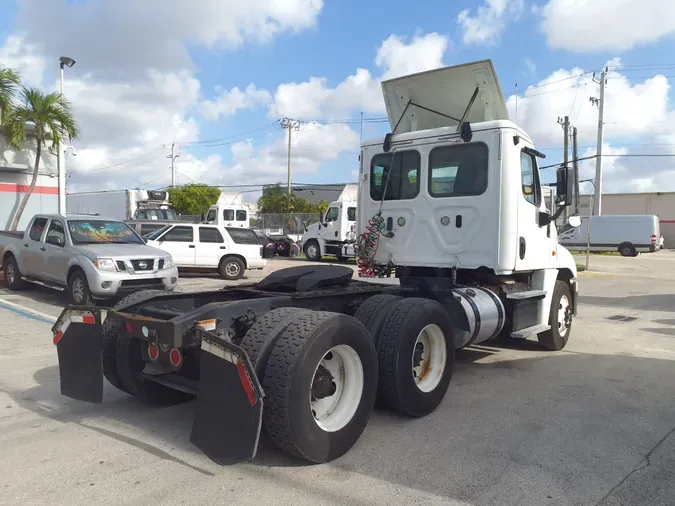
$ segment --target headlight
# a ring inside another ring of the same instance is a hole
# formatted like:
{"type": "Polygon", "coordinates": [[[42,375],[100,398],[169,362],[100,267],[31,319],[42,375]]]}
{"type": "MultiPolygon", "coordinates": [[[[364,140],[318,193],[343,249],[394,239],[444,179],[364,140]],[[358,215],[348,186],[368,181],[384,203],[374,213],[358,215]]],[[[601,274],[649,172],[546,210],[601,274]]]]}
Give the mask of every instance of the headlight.
{"type": "Polygon", "coordinates": [[[172,268],[174,265],[173,260],[171,256],[169,256],[162,259],[164,260],[163,265],[164,265],[164,269],[172,268]]]}
{"type": "Polygon", "coordinates": [[[92,262],[97,269],[104,271],[115,271],[117,270],[115,262],[109,258],[95,258],[92,262]]]}

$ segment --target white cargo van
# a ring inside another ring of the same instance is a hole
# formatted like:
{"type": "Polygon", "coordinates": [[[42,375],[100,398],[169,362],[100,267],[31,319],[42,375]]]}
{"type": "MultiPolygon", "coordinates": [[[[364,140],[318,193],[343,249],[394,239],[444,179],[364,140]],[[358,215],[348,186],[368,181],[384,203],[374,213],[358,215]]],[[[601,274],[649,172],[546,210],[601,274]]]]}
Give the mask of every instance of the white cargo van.
{"type": "MultiPolygon", "coordinates": [[[[636,256],[642,252],[654,252],[660,250],[660,229],[658,216],[653,215],[604,215],[600,216],[592,216],[590,220],[590,251],[599,252],[618,252],[623,256],[636,256]]],[[[589,217],[582,217],[582,223],[580,227],[573,229],[561,230],[560,234],[559,243],[572,250],[585,250],[587,246],[589,217]]]]}

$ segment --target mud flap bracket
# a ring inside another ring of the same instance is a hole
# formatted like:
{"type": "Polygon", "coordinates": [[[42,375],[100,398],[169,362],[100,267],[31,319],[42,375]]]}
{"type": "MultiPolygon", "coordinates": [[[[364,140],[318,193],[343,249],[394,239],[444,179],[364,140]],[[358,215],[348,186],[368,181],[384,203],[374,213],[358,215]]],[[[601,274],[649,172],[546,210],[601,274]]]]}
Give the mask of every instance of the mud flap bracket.
{"type": "Polygon", "coordinates": [[[195,328],[196,337],[201,338],[200,371],[197,402],[190,441],[215,462],[222,465],[255,459],[261,430],[263,407],[263,391],[248,357],[239,347],[212,333],[195,328]]]}

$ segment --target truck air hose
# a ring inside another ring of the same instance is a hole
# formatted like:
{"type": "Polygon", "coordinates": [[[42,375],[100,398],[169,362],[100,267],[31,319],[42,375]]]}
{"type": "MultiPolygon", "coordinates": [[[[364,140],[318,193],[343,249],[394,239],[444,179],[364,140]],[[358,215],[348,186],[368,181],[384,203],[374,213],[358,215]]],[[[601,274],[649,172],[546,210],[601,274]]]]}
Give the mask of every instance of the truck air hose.
{"type": "Polygon", "coordinates": [[[380,212],[370,219],[365,227],[365,231],[359,235],[356,246],[358,272],[359,276],[368,277],[372,277],[376,276],[378,269],[374,262],[374,258],[377,251],[380,235],[385,231],[385,221],[380,212]]]}

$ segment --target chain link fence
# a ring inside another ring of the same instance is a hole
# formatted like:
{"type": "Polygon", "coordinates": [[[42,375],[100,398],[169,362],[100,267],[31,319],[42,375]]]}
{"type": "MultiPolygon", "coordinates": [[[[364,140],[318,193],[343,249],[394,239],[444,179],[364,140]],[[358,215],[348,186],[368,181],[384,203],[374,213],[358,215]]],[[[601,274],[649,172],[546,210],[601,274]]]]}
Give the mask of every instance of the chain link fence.
{"type": "Polygon", "coordinates": [[[306,227],[319,221],[321,216],[320,213],[281,213],[277,214],[259,214],[254,224],[252,219],[251,226],[257,226],[263,233],[273,235],[287,235],[297,240],[301,237],[304,232],[306,227]]]}

